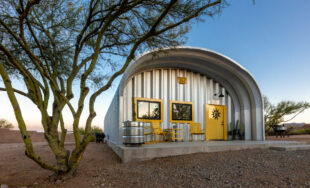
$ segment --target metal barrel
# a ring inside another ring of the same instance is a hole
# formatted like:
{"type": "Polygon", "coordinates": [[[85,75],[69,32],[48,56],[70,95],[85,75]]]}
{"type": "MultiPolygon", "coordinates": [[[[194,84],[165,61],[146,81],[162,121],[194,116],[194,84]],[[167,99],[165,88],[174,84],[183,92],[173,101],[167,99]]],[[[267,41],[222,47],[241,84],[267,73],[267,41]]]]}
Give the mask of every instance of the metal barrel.
{"type": "Polygon", "coordinates": [[[144,143],[144,124],[143,122],[125,121],[123,125],[123,143],[127,145],[140,145],[144,143]]]}
{"type": "Polygon", "coordinates": [[[144,128],[142,127],[123,127],[123,136],[144,136],[144,128]]]}

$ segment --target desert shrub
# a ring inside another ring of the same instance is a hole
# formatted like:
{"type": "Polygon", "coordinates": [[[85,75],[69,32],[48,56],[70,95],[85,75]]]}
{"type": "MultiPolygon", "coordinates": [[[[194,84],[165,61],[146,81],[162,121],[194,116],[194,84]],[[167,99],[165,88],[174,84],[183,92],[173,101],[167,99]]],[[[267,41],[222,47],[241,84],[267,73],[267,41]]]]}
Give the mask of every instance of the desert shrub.
{"type": "Polygon", "coordinates": [[[95,133],[102,133],[103,131],[100,127],[96,126],[93,126],[92,129],[92,131],[90,131],[94,134],[95,133]]]}
{"type": "Polygon", "coordinates": [[[291,135],[297,135],[310,134],[310,129],[308,128],[304,129],[294,130],[292,130],[288,133],[291,135]]]}
{"type": "Polygon", "coordinates": [[[79,129],[79,133],[80,135],[84,135],[85,133],[85,129],[81,127],[79,129]]]}
{"type": "Polygon", "coordinates": [[[6,128],[10,129],[14,127],[12,124],[4,119],[0,119],[0,128],[6,128]]]}
{"type": "MultiPolygon", "coordinates": [[[[91,133],[93,134],[98,133],[102,133],[103,131],[100,127],[96,126],[93,126],[91,129],[91,133]]],[[[80,127],[79,130],[80,135],[84,135],[85,133],[85,129],[80,127]]]]}
{"type": "MultiPolygon", "coordinates": [[[[102,133],[103,131],[100,127],[96,126],[92,126],[91,131],[91,135],[92,133],[93,137],[91,141],[92,142],[94,142],[96,140],[95,135],[95,133],[102,133]]],[[[85,129],[80,127],[79,130],[80,135],[84,135],[85,133],[85,129]]]]}
{"type": "Polygon", "coordinates": [[[275,135],[274,129],[269,129],[265,131],[265,135],[267,136],[271,136],[275,135]]]}

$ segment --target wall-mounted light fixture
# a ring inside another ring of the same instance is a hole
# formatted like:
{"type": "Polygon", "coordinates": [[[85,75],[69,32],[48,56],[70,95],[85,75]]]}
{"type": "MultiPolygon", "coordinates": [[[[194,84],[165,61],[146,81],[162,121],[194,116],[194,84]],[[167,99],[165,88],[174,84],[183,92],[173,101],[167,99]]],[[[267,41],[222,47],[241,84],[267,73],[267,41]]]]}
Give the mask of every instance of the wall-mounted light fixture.
{"type": "Polygon", "coordinates": [[[222,92],[221,90],[219,93],[215,93],[214,96],[216,96],[220,98],[221,98],[225,97],[223,93],[222,92]]]}

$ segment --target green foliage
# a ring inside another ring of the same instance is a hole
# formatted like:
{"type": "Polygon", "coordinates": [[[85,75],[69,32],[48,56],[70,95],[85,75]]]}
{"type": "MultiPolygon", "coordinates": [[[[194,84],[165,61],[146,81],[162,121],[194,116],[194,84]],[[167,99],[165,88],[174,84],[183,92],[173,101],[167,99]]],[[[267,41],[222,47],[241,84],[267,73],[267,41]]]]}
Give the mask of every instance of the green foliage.
{"type": "Polygon", "coordinates": [[[5,128],[10,129],[14,127],[12,124],[4,119],[0,119],[0,128],[5,128]]]}
{"type": "Polygon", "coordinates": [[[310,129],[308,128],[304,129],[293,130],[288,133],[291,135],[297,135],[310,134],[310,129]]]}
{"type": "MultiPolygon", "coordinates": [[[[103,131],[100,127],[96,126],[92,126],[91,130],[91,134],[100,133],[104,132],[103,131]]],[[[85,129],[81,127],[80,126],[79,131],[80,135],[85,135],[85,129]]]]}
{"type": "Polygon", "coordinates": [[[264,96],[264,113],[265,129],[266,133],[271,132],[270,128],[272,130],[275,126],[293,119],[305,110],[309,108],[310,108],[310,103],[306,102],[283,101],[282,101],[275,105],[270,102],[266,96],[264,96]],[[288,115],[293,115],[292,117],[286,120],[283,118],[288,115]]]}
{"type": "Polygon", "coordinates": [[[85,135],[85,129],[83,127],[79,127],[79,134],[81,135],[85,135]]]}
{"type": "Polygon", "coordinates": [[[91,132],[94,133],[102,133],[103,131],[100,127],[96,126],[92,126],[91,132]]]}

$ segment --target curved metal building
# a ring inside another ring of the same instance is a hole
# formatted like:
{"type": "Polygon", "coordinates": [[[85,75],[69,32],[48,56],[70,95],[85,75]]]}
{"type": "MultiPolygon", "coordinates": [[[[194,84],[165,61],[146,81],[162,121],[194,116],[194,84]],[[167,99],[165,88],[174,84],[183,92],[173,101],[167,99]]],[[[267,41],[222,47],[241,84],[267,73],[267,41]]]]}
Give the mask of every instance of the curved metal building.
{"type": "MultiPolygon", "coordinates": [[[[190,122],[199,122],[205,132],[205,140],[213,139],[207,136],[212,134],[213,129],[207,130],[210,124],[209,115],[214,117],[214,112],[218,112],[218,116],[223,118],[221,130],[224,136],[218,139],[227,139],[227,134],[239,121],[243,126],[245,140],[264,140],[263,101],[261,92],[255,80],[247,70],[235,61],[219,53],[205,49],[190,47],[171,47],[147,52],[139,56],[128,67],[123,76],[105,117],[104,124],[104,130],[109,141],[117,144],[121,144],[121,130],[122,122],[129,120],[150,122],[155,121],[159,121],[163,129],[168,128],[173,124],[184,127],[188,130],[186,125],[190,122]],[[223,107],[223,111],[207,111],[213,107],[223,107]],[[190,112],[182,114],[180,109],[185,109],[187,108],[192,110],[190,112]],[[157,105],[154,111],[151,107],[157,105]],[[142,104],[138,104],[139,100],[142,104]]],[[[185,140],[188,140],[188,136],[186,136],[185,140]]]]}

